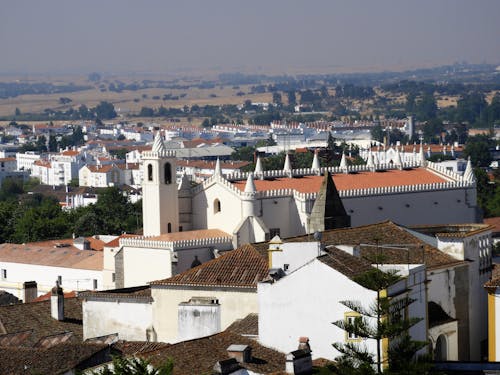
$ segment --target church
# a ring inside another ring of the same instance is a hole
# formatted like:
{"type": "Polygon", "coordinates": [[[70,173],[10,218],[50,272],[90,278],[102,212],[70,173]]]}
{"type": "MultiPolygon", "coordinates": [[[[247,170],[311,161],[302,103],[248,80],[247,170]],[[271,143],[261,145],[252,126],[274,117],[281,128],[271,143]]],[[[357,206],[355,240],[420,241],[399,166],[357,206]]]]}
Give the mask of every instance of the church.
{"type": "Polygon", "coordinates": [[[426,160],[421,147],[421,158],[418,163],[403,163],[399,157],[389,164],[374,164],[373,159],[363,166],[347,166],[344,156],[339,167],[320,167],[316,155],[310,169],[293,169],[287,156],[283,170],[264,171],[258,159],[254,172],[223,175],[218,162],[212,176],[201,184],[192,187],[185,175],[179,184],[175,183],[176,161],[175,152],[166,150],[161,138],[157,134],[151,151],[143,153],[144,180],[143,187],[144,236],[156,236],[166,233],[206,229],[219,229],[232,236],[235,247],[244,243],[265,241],[277,234],[283,238],[307,234],[340,227],[365,225],[389,219],[403,225],[470,223],[480,222],[476,193],[476,182],[469,162],[465,174],[461,176],[426,160]]]}
{"type": "Polygon", "coordinates": [[[193,186],[185,174],[177,184],[175,151],[167,150],[161,137],[157,133],[151,151],[144,151],[142,155],[144,177],[143,182],[143,237],[120,238],[121,249],[115,255],[117,287],[140,285],[154,279],[166,278],[217,256],[218,252],[236,248],[243,244],[267,241],[276,235],[285,238],[315,233],[330,229],[371,224],[389,220],[403,225],[476,223],[482,221],[477,204],[476,181],[469,161],[463,177],[427,160],[421,146],[419,162],[404,163],[397,154],[389,164],[378,164],[371,157],[365,165],[348,166],[344,155],[339,167],[321,167],[315,155],[311,168],[293,169],[288,155],[282,170],[264,171],[259,158],[253,172],[224,175],[218,161],[212,176],[200,184],[193,186]],[[128,267],[146,257],[157,267],[128,267]],[[172,267],[157,266],[169,262],[172,267]]]}

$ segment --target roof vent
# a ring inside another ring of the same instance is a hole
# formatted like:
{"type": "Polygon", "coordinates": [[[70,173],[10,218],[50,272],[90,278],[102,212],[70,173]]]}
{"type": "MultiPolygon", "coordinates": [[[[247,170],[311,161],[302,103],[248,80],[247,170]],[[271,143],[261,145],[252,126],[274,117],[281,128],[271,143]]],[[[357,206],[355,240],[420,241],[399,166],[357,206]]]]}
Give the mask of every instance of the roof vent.
{"type": "Polygon", "coordinates": [[[246,345],[232,344],[227,349],[228,354],[230,358],[232,358],[236,359],[238,363],[247,363],[251,362],[252,358],[252,350],[250,346],[246,345]]]}

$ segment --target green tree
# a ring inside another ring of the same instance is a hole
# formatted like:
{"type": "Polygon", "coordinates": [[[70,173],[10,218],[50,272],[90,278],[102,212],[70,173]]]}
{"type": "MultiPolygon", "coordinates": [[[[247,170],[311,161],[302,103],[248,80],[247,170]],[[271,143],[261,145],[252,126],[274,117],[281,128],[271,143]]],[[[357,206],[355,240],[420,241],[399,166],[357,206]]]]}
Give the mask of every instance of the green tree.
{"type": "Polygon", "coordinates": [[[174,366],[173,360],[169,359],[164,363],[154,368],[148,360],[142,358],[114,356],[112,362],[112,366],[107,366],[102,370],[93,372],[94,375],[172,375],[174,366]]]}
{"type": "Polygon", "coordinates": [[[106,101],[101,101],[93,110],[97,118],[102,119],[112,119],[116,117],[117,115],[113,104],[106,101]]]}
{"type": "Polygon", "coordinates": [[[57,152],[58,150],[58,143],[56,138],[54,135],[50,135],[49,138],[48,151],[51,152],[57,152]]]}
{"type": "Polygon", "coordinates": [[[421,356],[416,354],[427,345],[427,343],[413,340],[408,332],[410,328],[422,320],[418,318],[405,318],[405,310],[415,301],[406,296],[390,298],[384,292],[390,286],[396,283],[400,278],[395,271],[383,272],[375,268],[359,276],[354,280],[359,284],[376,291],[378,296],[372,305],[368,307],[356,301],[342,301],[341,303],[351,310],[359,314],[353,321],[340,320],[332,323],[349,333],[362,338],[375,340],[377,350],[376,354],[369,352],[366,347],[352,342],[346,344],[340,343],[333,343],[334,347],[342,354],[337,359],[337,374],[381,374],[383,365],[387,366],[383,373],[394,374],[426,374],[430,369],[427,356],[421,356]],[[381,345],[383,339],[389,339],[389,347],[386,360],[382,360],[381,345]]]}
{"type": "Polygon", "coordinates": [[[383,142],[384,140],[384,130],[380,124],[381,123],[377,123],[371,130],[371,138],[379,142],[383,142]]]}
{"type": "Polygon", "coordinates": [[[464,154],[466,157],[470,157],[473,165],[479,167],[488,167],[492,160],[492,156],[489,149],[495,146],[495,142],[486,135],[477,135],[475,136],[469,137],[464,150],[464,154]]]}

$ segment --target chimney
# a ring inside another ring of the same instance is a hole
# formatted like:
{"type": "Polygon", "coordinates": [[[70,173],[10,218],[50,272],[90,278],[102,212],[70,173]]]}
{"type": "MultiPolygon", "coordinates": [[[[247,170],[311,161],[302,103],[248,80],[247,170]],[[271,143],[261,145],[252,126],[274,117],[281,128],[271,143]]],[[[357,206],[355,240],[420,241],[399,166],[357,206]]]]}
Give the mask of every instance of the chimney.
{"type": "Polygon", "coordinates": [[[229,359],[228,359],[216,362],[216,363],[213,368],[214,372],[214,374],[219,375],[229,375],[233,374],[240,373],[241,368],[237,360],[233,358],[229,359]]]}
{"type": "Polygon", "coordinates": [[[56,281],[56,285],[52,288],[51,293],[51,314],[52,318],[60,321],[64,320],[64,297],[63,290],[60,286],[58,281],[56,281]]]}
{"type": "Polygon", "coordinates": [[[231,344],[227,349],[228,355],[228,356],[237,360],[238,363],[246,363],[251,362],[252,358],[252,351],[250,346],[246,345],[231,344]]]}
{"type": "Polygon", "coordinates": [[[308,337],[299,337],[299,345],[297,350],[291,352],[286,355],[286,373],[291,374],[297,374],[304,375],[312,373],[312,358],[310,346],[308,337]]]}
{"type": "Polygon", "coordinates": [[[33,300],[37,298],[37,292],[38,294],[37,287],[37,282],[35,281],[27,281],[23,283],[24,301],[24,303],[28,303],[33,301],[33,300]]]}

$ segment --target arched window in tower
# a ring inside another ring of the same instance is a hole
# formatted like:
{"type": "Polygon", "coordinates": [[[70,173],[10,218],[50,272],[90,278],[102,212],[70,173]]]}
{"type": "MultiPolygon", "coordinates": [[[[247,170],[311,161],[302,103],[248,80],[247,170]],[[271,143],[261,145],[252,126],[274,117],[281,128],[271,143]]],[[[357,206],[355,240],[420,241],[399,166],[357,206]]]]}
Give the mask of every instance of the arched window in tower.
{"type": "Polygon", "coordinates": [[[148,181],[153,181],[153,167],[150,163],[149,165],[148,163],[147,170],[148,181]]]}
{"type": "Polygon", "coordinates": [[[221,204],[220,200],[216,198],[214,201],[213,206],[214,214],[215,214],[221,211],[221,204]]]}
{"type": "Polygon", "coordinates": [[[172,231],[172,227],[171,223],[168,223],[167,226],[167,233],[171,233],[172,231]]]}
{"type": "Polygon", "coordinates": [[[165,184],[171,184],[172,180],[171,164],[169,163],[165,163],[164,168],[164,180],[165,184]]]}

